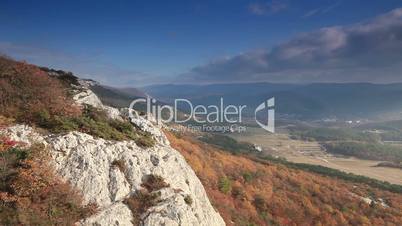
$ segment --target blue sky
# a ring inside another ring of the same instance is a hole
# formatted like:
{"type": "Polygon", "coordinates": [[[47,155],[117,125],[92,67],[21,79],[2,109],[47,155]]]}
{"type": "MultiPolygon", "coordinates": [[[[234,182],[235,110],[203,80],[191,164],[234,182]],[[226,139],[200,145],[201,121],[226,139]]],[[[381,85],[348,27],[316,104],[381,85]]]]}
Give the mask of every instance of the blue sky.
{"type": "MultiPolygon", "coordinates": [[[[301,34],[313,32],[326,27],[339,26],[348,28],[358,23],[363,23],[402,6],[402,0],[372,1],[343,0],[297,1],[288,0],[258,1],[235,0],[229,1],[119,1],[10,1],[0,0],[0,52],[36,64],[72,71],[83,77],[93,78],[109,85],[124,86],[140,86],[154,83],[177,82],[199,83],[266,81],[291,82],[315,82],[310,78],[304,80],[303,74],[296,75],[303,78],[298,80],[282,75],[288,71],[288,62],[279,61],[283,74],[272,76],[272,70],[250,68],[250,62],[239,61],[240,69],[227,66],[240,59],[262,52],[264,60],[278,62],[269,52],[298,38],[301,34]],[[239,79],[250,74],[250,80],[239,79]],[[242,72],[232,77],[233,70],[242,72]]],[[[389,75],[383,82],[394,82],[395,78],[389,75]]],[[[365,80],[358,74],[356,81],[365,80]]],[[[330,79],[317,79],[317,81],[333,81],[330,79]]],[[[401,17],[392,16],[397,22],[401,17]]],[[[259,56],[256,60],[263,59],[259,56]]],[[[280,69],[275,68],[275,73],[280,69]]]]}

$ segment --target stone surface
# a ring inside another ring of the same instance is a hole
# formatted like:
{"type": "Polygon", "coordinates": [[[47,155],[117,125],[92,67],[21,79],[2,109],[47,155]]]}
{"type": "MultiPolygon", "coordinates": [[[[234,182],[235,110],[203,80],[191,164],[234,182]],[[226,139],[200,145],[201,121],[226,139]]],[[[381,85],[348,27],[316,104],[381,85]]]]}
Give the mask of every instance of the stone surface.
{"type": "Polygon", "coordinates": [[[45,140],[42,136],[35,132],[33,128],[26,125],[17,125],[10,127],[0,130],[0,134],[9,137],[11,140],[20,142],[19,146],[28,146],[28,147],[34,143],[41,143],[46,144],[45,140]]]}
{"type": "Polygon", "coordinates": [[[86,104],[101,109],[105,111],[109,118],[114,119],[122,120],[121,115],[120,117],[120,112],[118,109],[108,106],[103,105],[101,101],[95,93],[94,93],[89,89],[82,87],[81,88],[76,90],[77,93],[73,96],[73,100],[78,104],[81,105],[86,104]]]}
{"type": "Polygon", "coordinates": [[[92,225],[96,226],[101,225],[119,226],[132,225],[131,221],[132,217],[131,211],[128,209],[126,205],[120,202],[118,202],[114,204],[93,216],[81,221],[76,225],[92,225]]]}
{"type": "MultiPolygon", "coordinates": [[[[169,186],[160,190],[161,200],[157,205],[150,208],[141,217],[142,225],[184,225],[195,225],[216,226],[225,225],[224,221],[211,205],[200,181],[180,153],[170,147],[167,139],[159,127],[143,118],[139,117],[132,120],[137,126],[151,133],[157,141],[155,146],[151,148],[142,148],[136,145],[134,141],[109,141],[79,132],[72,132],[62,135],[53,134],[45,136],[38,134],[33,128],[23,125],[17,125],[4,129],[0,132],[8,135],[14,140],[23,142],[30,146],[33,142],[44,143],[50,151],[53,159],[52,163],[57,174],[83,192],[85,203],[96,203],[101,211],[95,215],[83,220],[78,224],[85,225],[131,225],[133,218],[131,211],[122,201],[140,189],[144,178],[152,174],[161,176],[169,186]],[[120,169],[113,163],[116,159],[124,162],[124,169],[120,169]],[[187,204],[183,199],[189,195],[193,201],[191,205],[187,204]]],[[[94,93],[85,91],[75,97],[77,103],[85,103],[101,108],[105,108],[94,93]]]]}
{"type": "Polygon", "coordinates": [[[81,89],[83,90],[79,90],[79,92],[73,96],[74,101],[79,104],[87,104],[95,107],[102,108],[103,108],[103,105],[100,99],[89,89],[81,89]]]}

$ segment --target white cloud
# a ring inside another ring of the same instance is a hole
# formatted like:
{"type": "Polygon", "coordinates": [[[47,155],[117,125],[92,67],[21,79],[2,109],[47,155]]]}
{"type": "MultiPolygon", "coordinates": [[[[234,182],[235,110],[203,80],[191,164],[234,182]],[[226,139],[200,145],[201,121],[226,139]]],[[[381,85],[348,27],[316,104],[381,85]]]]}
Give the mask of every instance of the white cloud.
{"type": "Polygon", "coordinates": [[[378,82],[382,83],[391,82],[402,82],[402,27],[402,8],[399,8],[368,21],[347,26],[339,26],[323,28],[312,32],[301,34],[269,50],[261,51],[252,51],[226,59],[193,68],[191,71],[180,76],[180,82],[203,82],[207,83],[220,82],[241,82],[260,81],[283,82],[378,82]]]}
{"type": "Polygon", "coordinates": [[[308,11],[301,17],[306,18],[314,16],[321,14],[325,14],[331,11],[340,5],[341,1],[336,1],[335,3],[328,6],[316,8],[308,11]]]}
{"type": "Polygon", "coordinates": [[[260,2],[253,3],[248,6],[249,10],[252,14],[259,15],[264,15],[270,13],[275,13],[283,10],[287,8],[288,6],[285,2],[277,0],[273,0],[271,1],[262,3],[260,2]]]}

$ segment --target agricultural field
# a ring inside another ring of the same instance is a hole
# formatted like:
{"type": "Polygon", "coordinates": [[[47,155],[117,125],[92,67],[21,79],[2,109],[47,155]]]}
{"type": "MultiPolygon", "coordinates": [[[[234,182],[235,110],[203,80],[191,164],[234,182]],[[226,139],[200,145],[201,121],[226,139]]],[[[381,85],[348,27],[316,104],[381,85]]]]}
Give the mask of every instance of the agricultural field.
{"type": "Polygon", "coordinates": [[[248,127],[246,132],[240,134],[236,133],[229,134],[231,137],[241,142],[248,142],[260,146],[263,152],[270,155],[285,158],[289,161],[297,163],[304,163],[324,166],[346,172],[365,176],[394,184],[402,185],[402,170],[397,168],[381,167],[376,166],[383,161],[367,160],[328,153],[323,146],[316,141],[308,141],[291,139],[289,135],[285,133],[281,133],[271,134],[262,129],[253,127],[248,127]]]}

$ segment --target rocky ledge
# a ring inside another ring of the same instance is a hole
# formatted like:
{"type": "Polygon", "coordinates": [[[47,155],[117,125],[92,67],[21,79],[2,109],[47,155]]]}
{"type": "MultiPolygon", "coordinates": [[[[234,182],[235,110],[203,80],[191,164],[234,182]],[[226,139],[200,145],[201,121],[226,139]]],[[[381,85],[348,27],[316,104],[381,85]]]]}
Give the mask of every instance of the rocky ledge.
{"type": "MultiPolygon", "coordinates": [[[[144,179],[150,175],[159,175],[170,186],[159,189],[160,197],[160,202],[151,207],[135,221],[143,225],[203,225],[214,226],[225,225],[224,221],[211,205],[200,181],[180,153],[170,147],[169,143],[161,130],[150,122],[142,118],[132,119],[139,127],[152,133],[157,141],[155,146],[151,148],[143,148],[136,145],[134,141],[109,141],[79,132],[72,132],[62,135],[51,134],[47,135],[41,135],[32,128],[24,125],[17,125],[4,129],[1,133],[6,134],[14,140],[23,142],[29,145],[33,143],[44,143],[51,153],[55,170],[60,176],[83,193],[85,203],[96,203],[99,207],[98,213],[77,223],[83,225],[132,225],[134,215],[124,201],[128,197],[140,190],[144,179]],[[118,160],[124,167],[117,167],[113,164],[118,160]],[[191,202],[185,200],[191,198],[191,202]]],[[[89,90],[85,90],[75,97],[77,103],[92,104],[99,108],[109,109],[113,118],[117,117],[118,110],[102,105],[98,98],[89,90]]]]}

